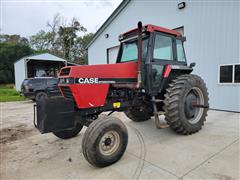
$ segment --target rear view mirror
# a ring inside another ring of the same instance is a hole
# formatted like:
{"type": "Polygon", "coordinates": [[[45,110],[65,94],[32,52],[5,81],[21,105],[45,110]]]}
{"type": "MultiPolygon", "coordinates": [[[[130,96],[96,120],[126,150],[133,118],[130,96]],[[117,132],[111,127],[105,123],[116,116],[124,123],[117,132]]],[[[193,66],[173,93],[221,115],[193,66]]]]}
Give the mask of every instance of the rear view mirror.
{"type": "Polygon", "coordinates": [[[191,68],[195,67],[196,63],[195,62],[191,62],[193,63],[190,63],[189,67],[191,68]]]}

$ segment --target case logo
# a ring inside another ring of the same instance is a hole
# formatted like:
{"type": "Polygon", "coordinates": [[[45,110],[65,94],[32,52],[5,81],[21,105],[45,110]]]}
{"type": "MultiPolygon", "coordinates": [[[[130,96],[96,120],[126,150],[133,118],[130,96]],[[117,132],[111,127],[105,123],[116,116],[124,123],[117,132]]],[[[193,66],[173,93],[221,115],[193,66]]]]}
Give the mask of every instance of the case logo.
{"type": "Polygon", "coordinates": [[[99,83],[98,78],[79,78],[77,82],[80,84],[98,84],[99,83]]]}

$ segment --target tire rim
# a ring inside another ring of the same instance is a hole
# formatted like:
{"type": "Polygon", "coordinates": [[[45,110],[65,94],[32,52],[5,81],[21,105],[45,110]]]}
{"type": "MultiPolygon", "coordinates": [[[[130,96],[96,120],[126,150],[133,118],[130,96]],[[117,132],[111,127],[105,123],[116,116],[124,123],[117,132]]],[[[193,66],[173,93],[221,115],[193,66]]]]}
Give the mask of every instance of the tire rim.
{"type": "Polygon", "coordinates": [[[115,131],[110,131],[106,133],[105,133],[101,139],[100,142],[99,147],[100,153],[106,156],[112,155],[112,154],[116,152],[120,145],[120,138],[119,134],[115,131]]]}
{"type": "Polygon", "coordinates": [[[193,87],[186,96],[186,100],[184,104],[184,112],[186,117],[191,124],[195,124],[200,121],[201,118],[203,114],[204,110],[203,108],[195,107],[193,105],[194,103],[204,105],[204,97],[203,93],[201,89],[197,87],[193,87]]]}

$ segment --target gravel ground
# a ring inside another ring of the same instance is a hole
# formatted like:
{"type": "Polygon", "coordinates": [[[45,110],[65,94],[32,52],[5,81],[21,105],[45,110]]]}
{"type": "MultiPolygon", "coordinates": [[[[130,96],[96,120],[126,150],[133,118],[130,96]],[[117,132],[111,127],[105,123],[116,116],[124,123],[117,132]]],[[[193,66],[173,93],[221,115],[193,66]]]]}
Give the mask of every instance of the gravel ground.
{"type": "Polygon", "coordinates": [[[33,127],[33,103],[31,101],[0,103],[1,112],[0,131],[0,179],[90,179],[190,179],[239,179],[239,124],[240,114],[227,112],[215,111],[209,111],[209,115],[204,127],[199,133],[189,136],[182,136],[175,133],[169,128],[159,130],[154,127],[153,119],[142,123],[135,123],[131,121],[122,113],[114,113],[113,116],[117,116],[127,125],[129,134],[129,143],[126,152],[120,161],[111,166],[102,169],[93,167],[84,159],[81,148],[81,143],[83,134],[86,129],[85,127],[77,137],[67,140],[61,140],[51,134],[46,134],[42,135],[33,127]]]}

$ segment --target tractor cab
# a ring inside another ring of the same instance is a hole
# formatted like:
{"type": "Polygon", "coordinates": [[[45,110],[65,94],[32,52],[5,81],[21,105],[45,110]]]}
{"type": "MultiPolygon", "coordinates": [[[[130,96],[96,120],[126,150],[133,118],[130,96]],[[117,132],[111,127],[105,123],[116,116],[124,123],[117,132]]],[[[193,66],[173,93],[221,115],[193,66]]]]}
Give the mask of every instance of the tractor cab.
{"type": "Polygon", "coordinates": [[[117,59],[116,63],[137,62],[138,66],[138,72],[142,82],[141,86],[145,88],[148,93],[152,94],[156,94],[162,91],[166,80],[169,76],[171,71],[177,71],[176,73],[172,73],[174,77],[171,75],[170,79],[174,78],[178,75],[180,71],[187,71],[188,74],[193,70],[187,66],[186,58],[183,43],[186,39],[179,32],[165,28],[157,26],[149,25],[142,26],[140,21],[137,28],[129,31],[119,36],[119,40],[121,43],[120,48],[117,59]]]}
{"type": "Polygon", "coordinates": [[[161,27],[156,26],[152,25],[146,25],[142,27],[142,33],[140,34],[138,33],[138,29],[134,29],[123,34],[119,35],[119,40],[121,43],[119,53],[117,59],[117,63],[127,62],[132,61],[137,61],[138,57],[138,42],[140,39],[142,46],[142,58],[143,62],[147,63],[151,60],[159,60],[166,61],[166,63],[175,64],[186,64],[186,60],[183,46],[183,42],[187,39],[182,36],[179,32],[161,27]]]}

